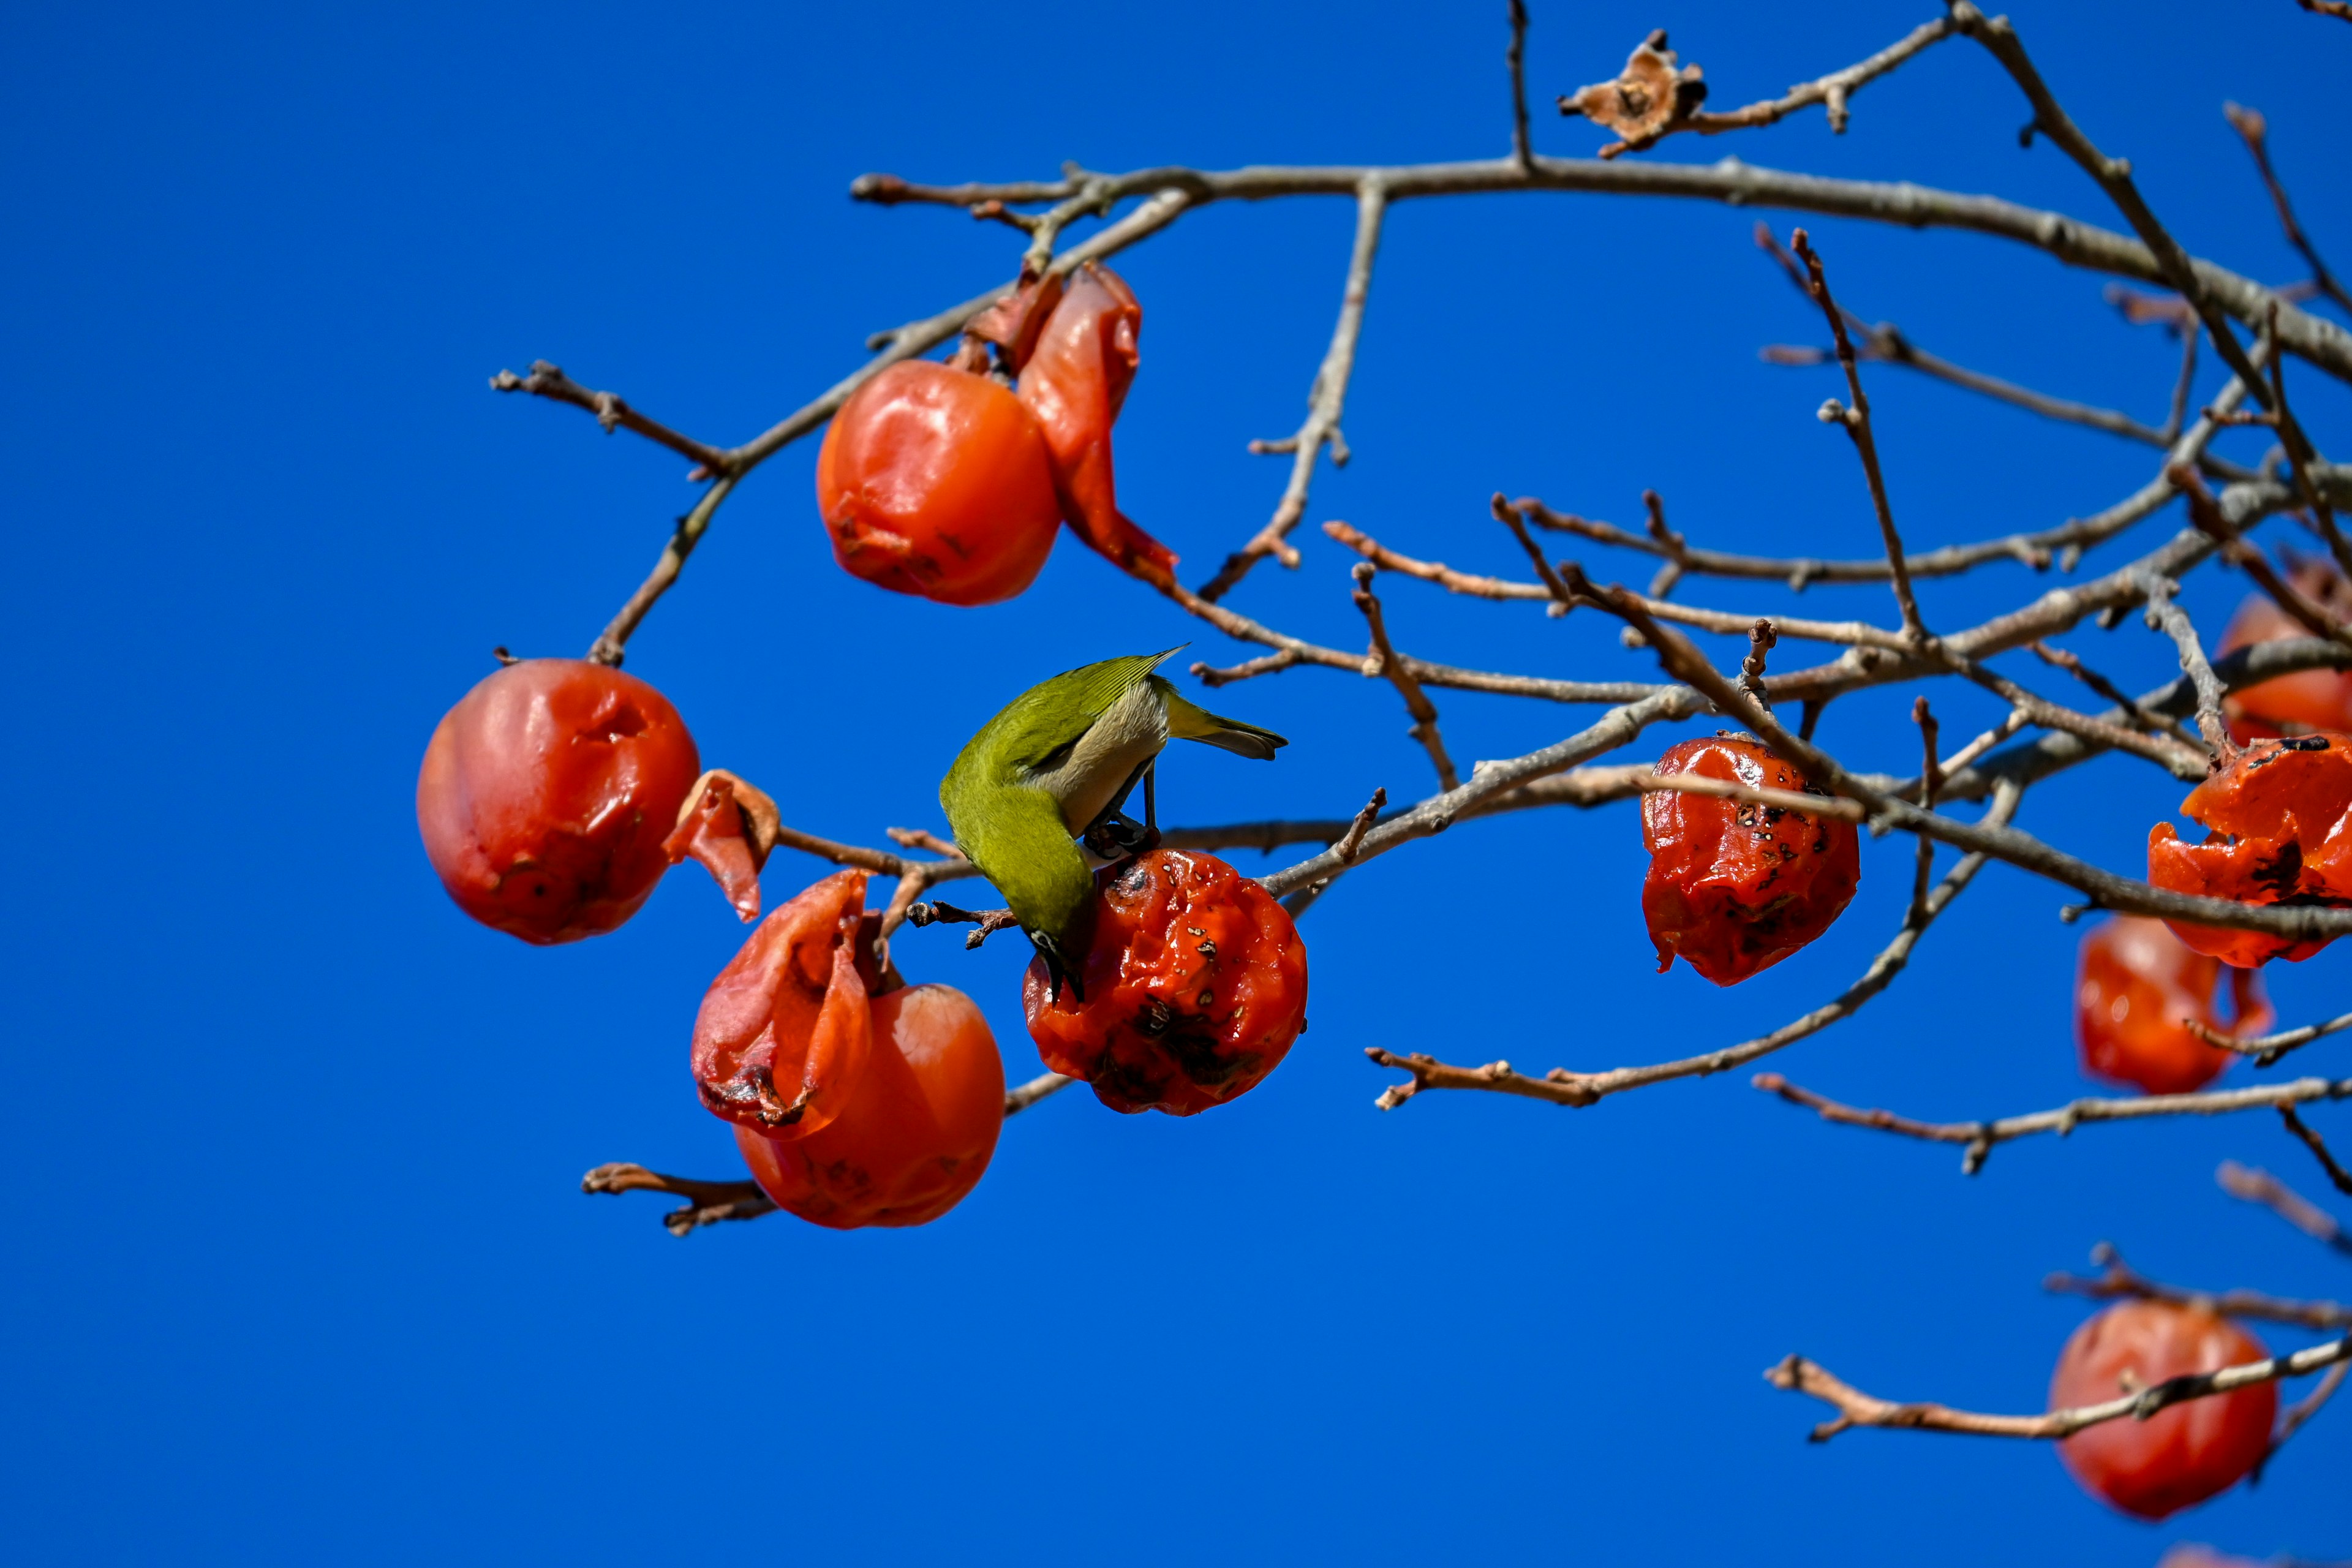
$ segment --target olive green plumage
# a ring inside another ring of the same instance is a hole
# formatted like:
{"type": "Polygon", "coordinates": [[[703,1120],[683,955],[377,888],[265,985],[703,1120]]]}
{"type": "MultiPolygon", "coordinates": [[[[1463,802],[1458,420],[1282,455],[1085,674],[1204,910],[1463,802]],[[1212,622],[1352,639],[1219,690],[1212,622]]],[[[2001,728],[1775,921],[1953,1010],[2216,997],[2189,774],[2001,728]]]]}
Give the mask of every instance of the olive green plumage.
{"type": "Polygon", "coordinates": [[[1103,660],[1049,679],[1013,700],[971,739],[940,784],[940,798],[959,847],[998,889],[1059,981],[1073,966],[1077,930],[1092,894],[1092,873],[1075,839],[1117,808],[1170,738],[1195,740],[1255,759],[1270,761],[1286,739],[1260,727],[1211,714],[1188,700],[1154,668],[1176,650],[1103,660]]]}

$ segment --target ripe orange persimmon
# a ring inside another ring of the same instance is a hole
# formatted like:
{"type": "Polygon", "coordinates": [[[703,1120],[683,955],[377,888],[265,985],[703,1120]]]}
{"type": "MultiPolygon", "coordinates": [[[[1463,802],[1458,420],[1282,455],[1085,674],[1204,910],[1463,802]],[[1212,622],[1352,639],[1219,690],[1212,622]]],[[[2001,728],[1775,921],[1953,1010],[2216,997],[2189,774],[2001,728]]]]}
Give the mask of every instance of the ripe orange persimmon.
{"type": "MultiPolygon", "coordinates": [[[[1643,838],[1652,858],[1642,893],[1645,920],[1664,973],[1677,955],[1717,986],[1735,984],[1776,963],[1821,935],[1845,908],[1859,884],[1859,848],[1855,825],[1841,819],[1698,795],[1662,792],[1643,796],[1643,838]]],[[[1654,766],[1660,777],[1682,773],[1790,792],[1819,794],[1803,776],[1751,736],[1722,733],[1677,742],[1654,766]]]]}
{"type": "Polygon", "coordinates": [[[662,846],[700,768],[695,743],[672,705],[646,682],[610,667],[581,659],[531,659],[507,666],[481,681],[441,720],[429,742],[417,779],[416,816],[428,858],[453,900],[478,921],[537,944],[563,942],[609,931],[625,921],[644,902],[669,863],[662,846]]]}
{"type": "Polygon", "coordinates": [[[852,574],[885,588],[961,606],[995,603],[1020,594],[1034,579],[1052,549],[1060,515],[1050,454],[1034,418],[1009,389],[986,376],[931,361],[908,361],[883,370],[854,393],[830,423],[815,467],[819,505],[839,563],[852,574]]]}
{"type": "Polygon", "coordinates": [[[2225,1021],[2218,1002],[2224,964],[2189,948],[2160,920],[2118,915],[2085,934],[2080,948],[2076,1008],[2076,1032],[2084,1072],[2102,1079],[2133,1084],[2152,1094],[2185,1093],[2200,1088],[2219,1076],[2233,1058],[2233,1053],[2210,1044],[2187,1028],[2184,1019],[2224,1034],[2260,1035],[2273,1021],[2254,970],[2228,968],[2233,1016],[2225,1021]]]}
{"type": "Polygon", "coordinates": [[[866,874],[852,868],[826,878],[768,915],[709,987],[694,1024],[690,1061],[703,1103],[715,1115],[773,1138],[796,1139],[819,1131],[844,1113],[874,1053],[867,984],[857,962],[866,874]]]}
{"type": "MultiPolygon", "coordinates": [[[[2292,738],[2258,740],[2190,792],[2179,809],[2210,830],[2204,844],[2185,844],[2169,821],[2155,825],[2148,837],[2148,881],[2168,890],[2252,904],[2352,905],[2352,735],[2320,733],[2292,738]]],[[[2333,940],[2302,941],[2172,921],[2172,930],[2192,949],[2244,968],[2281,956],[2301,962],[2333,940]]]]}
{"type": "Polygon", "coordinates": [[[1102,1103],[1124,1113],[1155,1109],[1181,1117],[1229,1101],[1255,1086],[1278,1064],[1306,1026],[1307,967],[1305,949],[1286,910],[1262,888],[1212,855],[1161,848],[1098,872],[1093,934],[1078,967],[1078,984],[1054,996],[1042,956],[1025,972],[1024,1004],[1030,1030],[1047,1068],[1088,1081],[1102,1103]]]}
{"type": "Polygon", "coordinates": [[[781,1208],[814,1224],[844,1229],[867,1226],[900,1226],[924,1224],[948,1212],[972,1189],[987,1168],[1003,1121],[1004,1079],[1000,1054],[978,1006],[962,992],[940,984],[887,990],[869,1003],[872,1056],[840,1113],[829,1125],[799,1139],[777,1139],[738,1121],[735,1134],[755,1181],[781,1208]]]}
{"type": "MultiPolygon", "coordinates": [[[[2352,672],[2322,668],[2277,677],[2231,695],[2226,703],[2231,733],[2241,743],[2296,731],[2352,731],[2352,672]]],[[[2264,593],[2250,596],[2234,614],[2219,646],[2220,655],[2259,643],[2307,637],[2312,633],[2264,593]]],[[[2293,586],[2342,620],[2352,624],[2352,586],[2332,564],[2320,560],[2296,563],[2288,576],[2293,586]]]]}
{"type": "Polygon", "coordinates": [[[1125,570],[1142,565],[1149,574],[1168,575],[1178,560],[1172,552],[1119,512],[1115,491],[1110,433],[1139,363],[1140,306],[1124,280],[1106,268],[1088,262],[1073,276],[1038,335],[1018,379],[1019,398],[1034,414],[1053,456],[1054,477],[1064,519],[1087,543],[1125,570]]]}
{"type": "MultiPolygon", "coordinates": [[[[2173,1405],[2143,1421],[2127,1416],[2084,1428],[2059,1443],[2061,1458],[2079,1486],[2123,1511],[2146,1519],[2160,1519],[2210,1498],[2243,1479],[2268,1452],[2278,1404],[2276,1384],[2266,1383],[2173,1405]]],[[[2133,1300],[2116,1303],[2082,1325],[2068,1341],[2053,1374],[2049,1399],[2053,1409],[2098,1405],[2177,1377],[2264,1360],[2269,1352],[2248,1331],[2208,1310],[2166,1301],[2133,1300]]]]}

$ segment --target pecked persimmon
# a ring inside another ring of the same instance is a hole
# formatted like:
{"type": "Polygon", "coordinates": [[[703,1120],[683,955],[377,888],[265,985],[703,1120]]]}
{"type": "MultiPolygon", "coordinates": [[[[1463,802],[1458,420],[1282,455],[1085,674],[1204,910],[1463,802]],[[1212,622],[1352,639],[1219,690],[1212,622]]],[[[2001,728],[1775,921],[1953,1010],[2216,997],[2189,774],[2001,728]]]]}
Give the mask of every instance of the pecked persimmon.
{"type": "MultiPolygon", "coordinates": [[[[2061,1458],[2079,1486],[2123,1511],[2145,1519],[2161,1519],[2225,1490],[2248,1475],[2268,1452],[2278,1404],[2276,1384],[2265,1383],[2171,1405],[2144,1421],[2126,1416],[2084,1428],[2059,1443],[2061,1458]]],[[[2264,1360],[2269,1353],[2252,1333],[2206,1308],[2153,1300],[2118,1301],[2085,1322],[2068,1340],[2053,1374],[2049,1399],[2053,1409],[2100,1405],[2170,1379],[2264,1360]]]]}
{"type": "MultiPolygon", "coordinates": [[[[1643,911],[1663,973],[1678,955],[1718,986],[1733,985],[1776,963],[1822,934],[1846,907],[1859,884],[1859,847],[1855,826],[1838,818],[1692,794],[1659,792],[1643,797],[1643,838],[1652,858],[1643,889],[1643,911]]],[[[1668,749],[1653,769],[1660,777],[1682,773],[1796,793],[1821,794],[1804,776],[1752,737],[1723,732],[1684,741],[1668,749]]]]}
{"type": "Polygon", "coordinates": [[[999,1050],[977,1005],[961,991],[942,984],[922,984],[887,991],[869,1002],[872,1058],[838,1116],[826,1126],[796,1139],[777,1139],[738,1121],[734,1132],[755,1181],[781,1208],[812,1223],[839,1229],[922,1225],[948,1212],[975,1186],[990,1162],[1003,1121],[1004,1079],[999,1050]]]}
{"type": "Polygon", "coordinates": [[[1029,1028],[1047,1068],[1087,1081],[1104,1105],[1127,1114],[1152,1109],[1184,1117],[1231,1100],[1255,1086],[1275,1068],[1304,1028],[1307,975],[1305,949],[1286,910],[1258,884],[1207,854],[1160,847],[1097,873],[1092,936],[1076,968],[1079,984],[1055,993],[1042,956],[1028,967],[1024,995],[1029,1028]]]}
{"type": "Polygon", "coordinates": [[[1030,585],[1051,552],[1061,511],[1047,442],[1030,412],[1009,389],[982,374],[931,361],[909,361],[887,368],[853,393],[830,424],[815,468],[818,500],[838,563],[851,574],[885,588],[952,605],[978,605],[1011,598],[1030,585]]]}
{"type": "Polygon", "coordinates": [[[797,1139],[817,1132],[843,1114],[874,1055],[867,983],[858,967],[866,874],[851,868],[824,879],[769,914],[709,987],[694,1024],[690,1061],[703,1103],[713,1114],[772,1138],[797,1139]]]}
{"type": "Polygon", "coordinates": [[[771,797],[730,772],[713,769],[700,776],[663,847],[672,865],[692,858],[709,872],[743,921],[757,920],[761,908],[760,873],[772,847],[780,825],[777,810],[771,797]]]}
{"type": "Polygon", "coordinates": [[[440,721],[428,744],[417,781],[416,815],[426,854],[450,896],[467,914],[485,924],[533,943],[554,944],[611,931],[636,912],[669,864],[662,846],[700,768],[695,743],[673,706],[648,683],[605,664],[551,658],[511,663],[477,684],[440,721]]]}
{"type": "Polygon", "coordinates": [[[2260,1034],[2273,1020],[2254,970],[2229,968],[2232,1017],[2222,1017],[2218,991],[2225,966],[2216,958],[2192,951],[2160,920],[2119,915],[2086,933],[2080,947],[2075,1029],[2084,1072],[2102,1079],[2133,1084],[2152,1094],[2192,1092],[2220,1076],[2234,1054],[2208,1043],[2186,1026],[2189,1021],[2221,1033],[2260,1034]]]}
{"type": "MultiPolygon", "coordinates": [[[[2352,731],[2352,672],[2321,668],[2273,678],[2233,694],[2225,702],[2231,733],[2242,744],[2257,738],[2280,736],[2292,731],[2352,731]]],[[[2219,648],[2221,655],[2260,643],[2306,637],[2311,633],[2266,594],[2251,595],[2236,612],[2225,631],[2219,648]]],[[[2341,620],[2352,625],[2352,584],[2325,560],[2295,563],[2288,576],[2293,587],[2341,620]]]]}
{"type": "Polygon", "coordinates": [[[1171,574],[1178,557],[1118,510],[1110,433],[1139,363],[1140,306],[1126,282],[1109,269],[1089,261],[1070,279],[1019,375],[1019,398],[1034,414],[1052,453],[1054,478],[1064,518],[1085,542],[1121,567],[1163,577],[1171,574]]]}
{"type": "MultiPolygon", "coordinates": [[[[2255,741],[2189,794],[2179,809],[2210,830],[2205,843],[2183,843],[2170,822],[2157,823],[2148,837],[2148,880],[2158,889],[2247,903],[2340,906],[2352,903],[2352,737],[2339,732],[2255,741]]],[[[2333,939],[2301,941],[2173,921],[2170,927],[2190,949],[2249,969],[2277,956],[2301,962],[2333,939]]]]}

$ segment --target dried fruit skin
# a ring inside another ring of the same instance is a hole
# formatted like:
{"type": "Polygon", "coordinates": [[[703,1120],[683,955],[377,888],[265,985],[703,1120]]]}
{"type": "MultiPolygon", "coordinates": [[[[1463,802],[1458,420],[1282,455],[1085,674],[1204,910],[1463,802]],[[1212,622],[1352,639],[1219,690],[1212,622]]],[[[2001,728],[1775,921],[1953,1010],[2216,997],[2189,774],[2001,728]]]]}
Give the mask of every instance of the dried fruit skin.
{"type": "Polygon", "coordinates": [[[853,574],[890,590],[960,605],[984,605],[1013,597],[1033,582],[1051,551],[1061,514],[1047,447],[1033,417],[1011,391],[984,376],[929,361],[909,361],[885,369],[851,395],[828,426],[816,468],[817,497],[839,563],[853,574]]]}
{"type": "Polygon", "coordinates": [[[704,1105],[715,1115],[777,1139],[796,1139],[818,1131],[840,1117],[866,1072],[874,1049],[866,986],[858,971],[856,940],[863,913],[866,873],[847,869],[822,880],[769,915],[710,985],[697,1016],[691,1047],[692,1068],[704,1105]]]}
{"type": "Polygon", "coordinates": [[[1019,398],[1034,414],[1051,452],[1063,517],[1081,538],[1124,570],[1140,565],[1165,577],[1178,557],[1118,511],[1115,489],[1110,433],[1139,363],[1140,306],[1124,281],[1109,269],[1089,263],[1070,279],[1060,303],[1046,321],[1019,381],[1019,398]]]}
{"type": "Polygon", "coordinates": [[[1162,848],[1097,873],[1094,931],[1078,971],[1085,1000],[1069,985],[1054,1000],[1042,958],[1032,963],[1024,977],[1024,1004],[1031,1033],[1048,1068],[1088,1081],[1102,1103],[1123,1113],[1154,1110],[1188,1116],[1244,1094],[1277,1065],[1305,1026],[1307,954],[1287,913],[1265,889],[1213,856],[1162,848]]]}
{"type": "Polygon", "coordinates": [[[641,906],[669,864],[662,845],[700,767],[694,742],[675,710],[651,685],[614,668],[583,660],[533,659],[507,666],[480,682],[442,719],[428,745],[417,780],[416,816],[427,855],[452,899],[476,921],[536,944],[570,942],[615,930],[641,906]]]}
{"type": "MultiPolygon", "coordinates": [[[[2231,732],[2240,743],[2295,731],[2352,731],[2352,672],[2321,668],[2277,677],[2235,693],[2226,700],[2231,732]]],[[[2265,594],[2250,595],[2233,616],[2218,648],[2221,656],[2254,644],[2307,637],[2312,634],[2265,594]]],[[[2352,623],[2352,586],[2329,563],[2315,561],[2297,563],[2288,575],[2294,586],[2342,620],[2352,623]]]]}
{"type": "Polygon", "coordinates": [[[928,984],[892,990],[869,1004],[874,1048],[866,1072],[838,1118],[824,1129],[796,1140],[777,1140],[739,1121],[735,1134],[756,1182],[780,1207],[814,1224],[837,1228],[919,1226],[945,1215],[974,1187],[989,1164],[1003,1119],[1004,1079],[998,1049],[979,1009],[965,994],[946,985],[928,984]]]}
{"type": "MultiPolygon", "coordinates": [[[[2179,810],[2210,830],[2205,843],[2184,843],[2169,821],[2154,826],[2148,838],[2148,881],[2167,890],[2248,903],[2337,906],[2352,903],[2352,736],[2326,733],[2258,741],[2189,793],[2179,810]]],[[[2334,940],[2300,941],[2173,921],[2170,927],[2190,949],[2249,969],[2277,956],[2299,963],[2334,940]]]]}
{"type": "MultiPolygon", "coordinates": [[[[1701,795],[1663,792],[1643,797],[1643,837],[1652,858],[1643,891],[1643,908],[1663,973],[1678,955],[1709,982],[1727,987],[1770,966],[1820,936],[1846,907],[1859,882],[1859,847],[1855,826],[1843,820],[1701,795]]],[[[1670,748],[1654,767],[1659,776],[1687,773],[1759,787],[1817,794],[1803,776],[1751,737],[1717,735],[1686,740],[1670,748]]]]}
{"type": "MultiPolygon", "coordinates": [[[[2061,1458],[2079,1486],[2125,1512],[2154,1521],[2210,1498],[2243,1479],[2267,1453],[2279,1403],[2275,1383],[2266,1383],[2173,1405],[2143,1422],[2128,1416],[2085,1428],[2059,1443],[2061,1458]]],[[[2053,1409],[2102,1404],[2174,1377],[2264,1360],[2269,1352],[2249,1331],[2207,1310],[2156,1300],[2125,1300],[2108,1308],[2079,1327],[2063,1351],[2050,1387],[2053,1409]]]]}
{"type": "Polygon", "coordinates": [[[2135,1085],[2151,1094],[2191,1092],[2216,1079],[2233,1058],[2233,1053],[2209,1044],[2182,1025],[2191,1019],[2220,1033],[2260,1035],[2273,1021],[2254,971],[2230,968],[2233,1017],[2223,1018],[2217,994],[2224,968],[2219,960],[2189,949],[2159,920],[2119,915],[2088,932],[2081,944],[2076,996],[2076,1032],[2084,1072],[2101,1079],[2135,1085]]]}
{"type": "Polygon", "coordinates": [[[689,799],[663,847],[670,864],[692,858],[710,873],[744,921],[757,920],[761,906],[758,874],[766,858],[753,834],[738,791],[739,780],[716,770],[703,777],[701,789],[689,799]]]}

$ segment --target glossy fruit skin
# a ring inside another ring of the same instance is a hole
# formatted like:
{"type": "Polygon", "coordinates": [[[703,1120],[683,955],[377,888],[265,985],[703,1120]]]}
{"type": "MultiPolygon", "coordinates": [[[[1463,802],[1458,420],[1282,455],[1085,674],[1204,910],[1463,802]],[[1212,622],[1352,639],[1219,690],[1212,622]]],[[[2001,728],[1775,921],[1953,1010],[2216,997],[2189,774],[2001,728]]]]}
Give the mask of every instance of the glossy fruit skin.
{"type": "MultiPolygon", "coordinates": [[[[2079,1486],[2121,1510],[2143,1519],[2157,1520],[2214,1496],[2245,1477],[2268,1451],[2279,1403],[2275,1382],[2172,1405],[2143,1422],[2128,1416],[2085,1428],[2059,1443],[2060,1457],[2079,1486]]],[[[2263,1360],[2269,1354],[2259,1340],[2239,1325],[2202,1309],[2158,1300],[2120,1300],[2082,1325],[2068,1341],[2053,1374],[2049,1399],[2053,1409],[2101,1404],[2171,1378],[2263,1360]]]]}
{"type": "MultiPolygon", "coordinates": [[[[2179,810],[2210,830],[2205,843],[2183,843],[2170,822],[2155,825],[2148,838],[2148,881],[2165,889],[2253,904],[2352,905],[2352,736],[2321,733],[2291,738],[2258,740],[2189,793],[2179,810]]],[[[2171,928],[2191,949],[2247,969],[2281,955],[2294,963],[2310,957],[2334,939],[2302,941],[2175,921],[2171,928]]]]}
{"type": "Polygon", "coordinates": [[[621,925],[642,905],[670,863],[661,846],[700,769],[695,743],[671,703],[646,682],[610,667],[584,660],[531,659],[507,666],[481,681],[442,719],[429,742],[417,781],[416,816],[428,858],[452,899],[476,921],[533,943],[552,944],[604,933],[621,925]]]}
{"type": "Polygon", "coordinates": [[[899,988],[872,998],[869,1012],[874,1047],[866,1072],[836,1119],[820,1130],[795,1140],[777,1140],[738,1121],[735,1134],[755,1181],[780,1207],[812,1223],[837,1229],[924,1225],[950,1210],[974,1187],[988,1166],[1003,1121],[1004,1074],[997,1047],[978,1006],[961,992],[940,984],[899,988]]]}
{"type": "Polygon", "coordinates": [[[1033,582],[1052,550],[1060,515],[1049,451],[1033,416],[1010,390],[987,377],[931,361],[908,361],[881,371],[852,395],[829,425],[815,468],[818,501],[838,563],[851,574],[887,589],[958,605],[985,605],[1013,597],[1033,582]]]}
{"type": "Polygon", "coordinates": [[[1045,321],[1018,380],[1019,397],[1034,415],[1052,454],[1055,480],[1064,518],[1080,538],[1123,569],[1165,578],[1178,561],[1174,553],[1123,515],[1117,505],[1110,433],[1139,363],[1140,306],[1124,281],[1108,268],[1089,262],[1069,279],[1061,300],[1045,321]]]}
{"type": "MultiPolygon", "coordinates": [[[[1859,880],[1859,840],[1854,825],[1842,820],[1701,795],[1664,792],[1643,796],[1643,838],[1653,858],[1642,890],[1644,917],[1664,973],[1678,955],[1717,986],[1733,985],[1780,962],[1825,931],[1852,900],[1859,880]]],[[[1685,773],[1761,787],[1818,795],[1802,775],[1750,736],[1719,734],[1684,741],[1670,748],[1654,767],[1659,776],[1685,773]]]]}
{"type": "Polygon", "coordinates": [[[1305,949],[1286,911],[1264,889],[1212,855],[1161,848],[1097,873],[1093,932],[1078,972],[1085,1000],[1072,985],[1054,1000],[1042,957],[1026,970],[1024,998],[1030,1031],[1047,1068],[1087,1080],[1103,1104],[1126,1114],[1152,1110],[1186,1117],[1241,1096],[1272,1071],[1305,1027],[1307,973],[1305,949]]]}
{"type": "Polygon", "coordinates": [[[769,914],[709,988],[695,1021],[689,1058],[702,1102],[715,1115],[777,1140],[804,1139],[841,1117],[866,1071],[874,1051],[867,988],[857,961],[866,875],[852,868],[824,879],[769,914]]]}
{"type": "Polygon", "coordinates": [[[2233,1016],[2224,1019],[2217,994],[2225,967],[2218,959],[2190,950],[2161,920],[2118,915],[2086,933],[2080,947],[2076,999],[2076,1034],[2084,1072],[2101,1079],[2131,1084],[2151,1094],[2189,1093],[2210,1082],[2234,1059],[2234,1053],[2209,1044],[2185,1027],[2180,1020],[2191,1019],[2218,1032],[2247,1036],[2262,1034],[2273,1020],[2254,970],[2229,968],[2233,1016]]]}
{"type": "MultiPolygon", "coordinates": [[[[2314,669],[2275,678],[2235,693],[2226,702],[2231,733],[2242,744],[2257,738],[2279,736],[2291,731],[2352,731],[2352,671],[2314,669]]],[[[2265,594],[2255,594],[2241,605],[2224,633],[2217,657],[2258,643],[2307,637],[2312,634],[2265,594]]],[[[2342,620],[2352,622],[2352,586],[2328,562],[2308,561],[2296,563],[2288,574],[2291,584],[2342,620]]]]}

